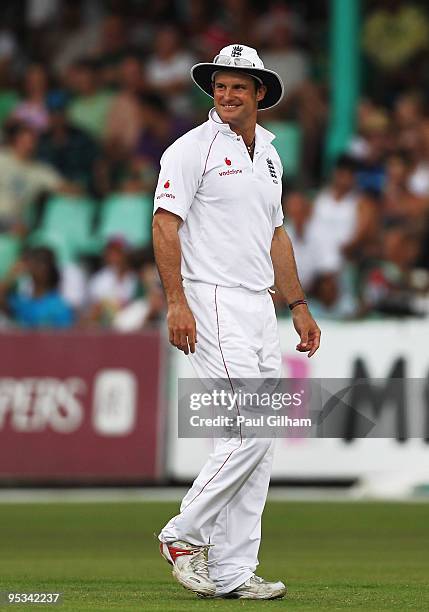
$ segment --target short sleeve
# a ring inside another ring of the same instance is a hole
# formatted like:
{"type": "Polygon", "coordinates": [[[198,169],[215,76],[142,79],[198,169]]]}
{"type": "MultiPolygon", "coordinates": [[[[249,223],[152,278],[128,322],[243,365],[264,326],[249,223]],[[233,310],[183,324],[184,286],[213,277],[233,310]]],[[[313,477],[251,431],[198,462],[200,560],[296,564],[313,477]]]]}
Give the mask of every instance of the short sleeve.
{"type": "Polygon", "coordinates": [[[282,203],[282,186],[283,170],[283,166],[279,156],[276,149],[272,145],[272,157],[275,161],[276,170],[277,168],[280,174],[279,197],[275,211],[273,220],[275,228],[280,227],[284,224],[284,217],[282,203]]]}
{"type": "Polygon", "coordinates": [[[199,146],[188,140],[181,138],[166,150],[161,159],[161,168],[154,198],[154,214],[158,208],[162,208],[179,216],[185,220],[201,181],[203,172],[202,167],[201,152],[199,146]]]}
{"type": "Polygon", "coordinates": [[[51,165],[39,163],[35,169],[33,176],[35,184],[38,190],[43,191],[54,191],[60,187],[63,182],[63,178],[51,165]]]}
{"type": "Polygon", "coordinates": [[[279,227],[283,225],[284,223],[284,216],[282,202],[282,186],[283,168],[280,159],[279,160],[279,164],[281,172],[280,189],[279,197],[279,201],[277,205],[275,216],[275,227],[279,227]]]}
{"type": "Polygon", "coordinates": [[[282,206],[281,201],[280,201],[277,207],[275,214],[274,225],[275,227],[279,227],[283,225],[284,223],[284,218],[282,206]]]}

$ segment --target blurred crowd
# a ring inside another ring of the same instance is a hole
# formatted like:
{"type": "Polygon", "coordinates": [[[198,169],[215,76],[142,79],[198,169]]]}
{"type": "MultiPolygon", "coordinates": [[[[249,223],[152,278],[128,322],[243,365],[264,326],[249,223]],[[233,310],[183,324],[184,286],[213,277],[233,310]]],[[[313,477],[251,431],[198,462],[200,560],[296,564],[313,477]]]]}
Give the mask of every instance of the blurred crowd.
{"type": "MultiPolygon", "coordinates": [[[[155,325],[165,316],[165,305],[149,239],[137,241],[125,232],[112,231],[103,241],[65,258],[55,242],[39,240],[52,196],[72,201],[88,197],[95,209],[91,230],[96,235],[110,197],[152,198],[162,153],[178,136],[205,120],[212,101],[190,82],[189,69],[197,61],[211,61],[221,47],[239,41],[257,47],[266,65],[281,75],[287,87],[284,102],[259,117],[266,127],[276,133],[280,156],[286,160],[284,199],[285,224],[294,246],[299,274],[316,318],[349,319],[373,316],[422,316],[428,313],[429,114],[427,108],[429,22],[422,3],[413,6],[394,0],[369,2],[362,26],[362,48],[365,65],[365,94],[358,106],[355,134],[332,169],[325,166],[324,145],[330,109],[327,80],[328,47],[327,43],[328,17],[324,3],[275,0],[264,5],[248,0],[220,0],[216,5],[200,0],[107,1],[29,0],[23,3],[3,1],[0,40],[0,257],[3,243],[12,238],[20,246],[9,266],[0,266],[0,305],[2,326],[66,328],[72,326],[115,328],[124,331],[155,325]],[[387,35],[396,26],[397,37],[387,35]]],[[[279,315],[287,314],[287,306],[275,295],[279,315]]]]}

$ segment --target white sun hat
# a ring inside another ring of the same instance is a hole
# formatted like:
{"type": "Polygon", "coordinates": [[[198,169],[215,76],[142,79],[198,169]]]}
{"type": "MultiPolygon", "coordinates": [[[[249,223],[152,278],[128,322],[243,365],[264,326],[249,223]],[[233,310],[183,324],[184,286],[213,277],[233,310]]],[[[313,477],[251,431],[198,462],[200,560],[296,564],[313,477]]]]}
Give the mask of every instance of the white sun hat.
{"type": "Polygon", "coordinates": [[[284,89],[282,81],[279,75],[273,71],[266,69],[256,50],[250,47],[239,44],[234,44],[223,48],[220,52],[214,59],[212,63],[198,63],[191,68],[191,76],[195,83],[208,95],[213,97],[213,90],[212,85],[214,73],[220,70],[231,70],[248,74],[254,77],[268,88],[263,100],[259,101],[258,106],[258,110],[264,110],[272,107],[279,103],[284,94],[284,89]]]}

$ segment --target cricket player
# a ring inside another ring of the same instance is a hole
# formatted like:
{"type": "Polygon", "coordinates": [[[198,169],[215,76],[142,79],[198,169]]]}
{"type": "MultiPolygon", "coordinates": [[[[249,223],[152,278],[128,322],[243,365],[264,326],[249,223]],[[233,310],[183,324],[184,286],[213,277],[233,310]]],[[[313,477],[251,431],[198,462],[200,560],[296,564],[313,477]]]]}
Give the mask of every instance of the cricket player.
{"type": "MultiPolygon", "coordinates": [[[[274,285],[289,303],[295,328],[300,338],[297,350],[312,356],[319,347],[320,331],[309,311],[298,277],[291,243],[284,229],[281,202],[282,168],[278,154],[272,144],[273,134],[257,124],[257,112],[275,106],[283,97],[283,83],[276,73],[265,68],[256,51],[244,45],[234,44],[222,49],[212,62],[196,64],[191,71],[193,81],[215,101],[207,121],[178,139],[164,153],[154,201],[153,237],[156,260],[168,303],[169,341],[191,359],[197,375],[202,378],[280,378],[281,358],[275,311],[269,289],[274,285]]],[[[173,566],[173,576],[184,586],[200,596],[251,599],[273,599],[285,596],[286,588],[283,582],[269,582],[255,575],[261,535],[261,518],[268,490],[273,452],[273,439],[239,437],[217,439],[214,450],[182,502],[179,514],[171,519],[159,534],[161,555],[173,566]]]]}

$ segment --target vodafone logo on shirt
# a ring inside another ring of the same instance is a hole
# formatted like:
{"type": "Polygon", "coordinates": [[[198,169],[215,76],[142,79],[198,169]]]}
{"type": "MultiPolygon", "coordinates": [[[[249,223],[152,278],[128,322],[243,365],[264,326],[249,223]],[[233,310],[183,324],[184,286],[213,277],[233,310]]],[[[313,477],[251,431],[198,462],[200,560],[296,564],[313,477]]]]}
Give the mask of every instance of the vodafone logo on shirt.
{"type": "MultiPolygon", "coordinates": [[[[242,173],[242,170],[240,169],[234,170],[236,169],[230,169],[228,170],[219,172],[219,176],[227,176],[233,174],[238,174],[242,173]]],[[[231,160],[226,157],[225,158],[224,160],[226,165],[229,166],[232,164],[231,160]]]]}
{"type": "MultiPolygon", "coordinates": [[[[175,195],[171,193],[166,193],[164,192],[156,196],[156,199],[159,200],[163,198],[166,198],[175,199],[175,195]]],[[[163,184],[164,189],[169,189],[170,187],[170,181],[168,180],[163,184]]]]}

